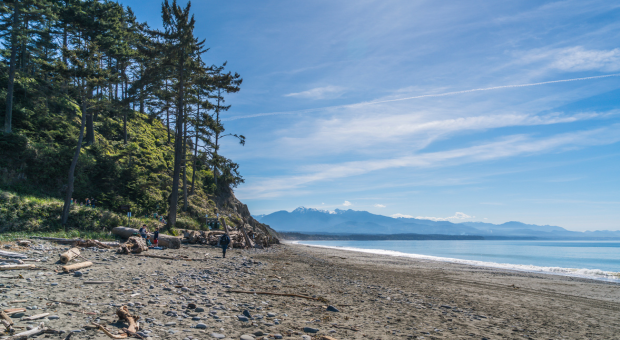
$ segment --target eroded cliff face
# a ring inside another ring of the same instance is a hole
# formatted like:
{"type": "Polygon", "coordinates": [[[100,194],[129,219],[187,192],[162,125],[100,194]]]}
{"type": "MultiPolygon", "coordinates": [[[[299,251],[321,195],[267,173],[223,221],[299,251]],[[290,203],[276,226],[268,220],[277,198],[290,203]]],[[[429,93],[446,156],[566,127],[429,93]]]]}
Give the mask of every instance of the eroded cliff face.
{"type": "Polygon", "coordinates": [[[277,232],[267,225],[259,222],[251,216],[251,214],[246,204],[244,204],[236,198],[232,189],[228,189],[228,191],[224,192],[218,196],[215,200],[216,205],[219,213],[229,217],[230,223],[229,227],[240,231],[241,227],[244,226],[247,232],[252,235],[257,244],[267,246],[280,243],[279,239],[280,237],[277,232]]]}

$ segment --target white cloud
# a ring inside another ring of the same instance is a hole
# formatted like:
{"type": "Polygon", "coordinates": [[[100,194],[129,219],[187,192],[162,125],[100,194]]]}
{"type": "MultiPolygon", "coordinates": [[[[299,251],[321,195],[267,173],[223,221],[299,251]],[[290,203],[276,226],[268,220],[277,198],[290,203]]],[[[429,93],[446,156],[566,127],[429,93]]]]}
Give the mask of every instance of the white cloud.
{"type": "Polygon", "coordinates": [[[375,171],[396,168],[421,168],[444,167],[477,162],[482,162],[513,157],[552,152],[559,152],[577,149],[589,146],[614,144],[620,140],[620,123],[603,128],[554,135],[549,137],[536,139],[526,135],[512,135],[493,141],[469,147],[436,152],[418,153],[393,158],[346,162],[335,164],[317,164],[301,169],[306,174],[259,179],[254,179],[250,185],[243,186],[238,191],[241,198],[253,198],[276,197],[316,182],[331,180],[360,175],[375,171]]]}
{"type": "Polygon", "coordinates": [[[391,215],[391,217],[396,218],[414,218],[413,216],[409,215],[407,215],[398,213],[396,214],[391,215]]]}
{"type": "Polygon", "coordinates": [[[343,206],[351,206],[352,204],[352,203],[348,201],[344,201],[343,206]]]}
{"type": "Polygon", "coordinates": [[[581,46],[552,49],[539,49],[530,51],[521,57],[521,62],[528,64],[533,63],[541,62],[545,64],[547,68],[573,72],[580,71],[588,71],[592,70],[601,71],[612,72],[620,70],[620,49],[618,48],[611,50],[596,50],[594,49],[588,50],[581,46]]]}
{"type": "Polygon", "coordinates": [[[303,92],[291,93],[284,95],[286,97],[293,97],[313,99],[322,99],[339,97],[344,91],[344,88],[337,86],[333,86],[329,86],[321,87],[314,88],[303,92]]]}
{"type": "Polygon", "coordinates": [[[382,204],[375,204],[374,207],[381,208],[385,208],[386,206],[382,204]]]}
{"type": "MultiPolygon", "coordinates": [[[[606,116],[617,113],[615,111],[602,113],[590,112],[585,112],[569,115],[557,112],[541,115],[535,115],[516,113],[508,113],[441,119],[436,119],[437,113],[432,110],[426,110],[419,112],[407,112],[403,114],[359,115],[352,117],[335,117],[328,119],[320,119],[310,123],[315,129],[308,135],[308,124],[301,124],[297,127],[286,132],[287,136],[277,141],[277,145],[286,145],[297,153],[303,149],[305,155],[316,154],[330,154],[350,151],[357,152],[371,152],[372,148],[379,147],[384,151],[387,142],[396,145],[408,144],[409,149],[422,149],[435,141],[445,139],[459,133],[517,126],[535,126],[577,122],[606,116]]],[[[394,150],[401,150],[395,146],[394,150]]]]}
{"type": "Polygon", "coordinates": [[[475,218],[475,216],[470,216],[464,213],[460,212],[456,212],[454,216],[447,217],[441,218],[443,217],[429,217],[417,216],[416,219],[430,220],[435,221],[440,221],[459,220],[466,219],[475,218]]]}

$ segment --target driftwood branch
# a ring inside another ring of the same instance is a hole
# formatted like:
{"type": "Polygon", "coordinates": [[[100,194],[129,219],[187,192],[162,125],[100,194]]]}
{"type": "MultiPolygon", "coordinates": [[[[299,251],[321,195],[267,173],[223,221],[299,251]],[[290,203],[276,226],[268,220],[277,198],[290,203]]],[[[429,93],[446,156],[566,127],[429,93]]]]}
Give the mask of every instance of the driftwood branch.
{"type": "Polygon", "coordinates": [[[48,328],[44,327],[44,323],[40,323],[38,327],[32,329],[21,333],[16,334],[6,339],[9,340],[16,340],[27,339],[28,337],[40,334],[46,331],[47,329],[48,328]]]}
{"type": "Polygon", "coordinates": [[[127,338],[127,334],[114,335],[102,325],[98,324],[94,322],[91,322],[92,324],[96,326],[101,330],[108,336],[113,339],[123,339],[127,338]]]}
{"type": "Polygon", "coordinates": [[[43,318],[49,315],[51,313],[41,313],[43,314],[38,314],[33,316],[27,317],[22,318],[21,320],[26,321],[35,320],[43,318]]]}

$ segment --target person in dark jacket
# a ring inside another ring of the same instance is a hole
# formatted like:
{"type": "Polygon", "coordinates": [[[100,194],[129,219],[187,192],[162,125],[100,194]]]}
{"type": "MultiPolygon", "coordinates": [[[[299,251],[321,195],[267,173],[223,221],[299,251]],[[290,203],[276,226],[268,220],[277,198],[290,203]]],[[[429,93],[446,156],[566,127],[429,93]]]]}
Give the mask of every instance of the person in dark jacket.
{"type": "Polygon", "coordinates": [[[221,247],[222,247],[223,253],[223,258],[225,258],[227,248],[230,243],[230,238],[227,234],[223,234],[220,238],[219,242],[221,247]]]}

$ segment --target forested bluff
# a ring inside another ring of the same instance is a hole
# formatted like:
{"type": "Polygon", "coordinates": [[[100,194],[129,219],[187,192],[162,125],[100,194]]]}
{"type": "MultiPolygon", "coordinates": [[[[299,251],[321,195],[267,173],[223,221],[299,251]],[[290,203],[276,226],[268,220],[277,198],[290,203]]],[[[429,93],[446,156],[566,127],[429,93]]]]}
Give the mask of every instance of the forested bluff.
{"type": "Polygon", "coordinates": [[[225,104],[227,95],[241,90],[242,77],[226,69],[226,63],[209,65],[207,41],[194,35],[195,20],[190,5],[181,6],[174,2],[162,2],[162,21],[153,28],[135,16],[131,9],[113,1],[51,0],[24,0],[0,2],[0,39],[2,43],[0,67],[0,110],[4,124],[0,138],[0,232],[23,231],[90,230],[95,231],[120,225],[156,224],[155,214],[167,217],[169,230],[204,228],[204,217],[219,214],[233,227],[247,223],[274,232],[252,218],[246,206],[235,198],[232,190],[244,181],[237,163],[218,152],[222,143],[246,143],[243,135],[225,130],[222,119],[230,107],[225,104]],[[82,202],[87,198],[95,198],[97,208],[86,208],[70,204],[72,198],[82,202]],[[120,206],[128,206],[134,218],[130,220],[120,206]]]}

